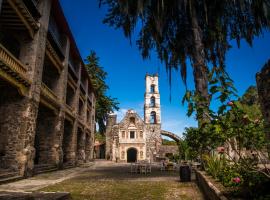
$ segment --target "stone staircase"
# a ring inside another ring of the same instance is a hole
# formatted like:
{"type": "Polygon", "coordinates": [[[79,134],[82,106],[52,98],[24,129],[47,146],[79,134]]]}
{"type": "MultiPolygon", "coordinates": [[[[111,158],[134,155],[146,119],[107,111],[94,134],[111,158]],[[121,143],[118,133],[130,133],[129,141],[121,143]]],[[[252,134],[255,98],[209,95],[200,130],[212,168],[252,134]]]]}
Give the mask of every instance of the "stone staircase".
{"type": "Polygon", "coordinates": [[[41,164],[39,165],[35,165],[34,168],[34,174],[38,174],[50,172],[58,170],[57,166],[50,164],[41,164]]]}
{"type": "Polygon", "coordinates": [[[20,176],[18,172],[15,172],[9,169],[1,169],[0,167],[0,185],[3,184],[4,184],[14,181],[19,180],[23,178],[24,177],[20,176]]]}

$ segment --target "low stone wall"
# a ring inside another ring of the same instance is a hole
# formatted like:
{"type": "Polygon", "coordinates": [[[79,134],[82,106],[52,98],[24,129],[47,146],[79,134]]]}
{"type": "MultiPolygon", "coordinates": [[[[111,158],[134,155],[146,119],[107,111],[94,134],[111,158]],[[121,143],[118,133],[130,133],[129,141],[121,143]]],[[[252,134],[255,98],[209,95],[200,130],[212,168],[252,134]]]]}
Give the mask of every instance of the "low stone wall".
{"type": "Polygon", "coordinates": [[[166,154],[171,154],[175,155],[179,154],[179,150],[178,146],[174,145],[161,145],[158,152],[158,155],[163,158],[166,157],[166,154]]]}
{"type": "Polygon", "coordinates": [[[208,177],[207,177],[205,172],[195,169],[196,179],[198,187],[200,188],[204,195],[207,200],[228,200],[222,193],[214,184],[210,182],[208,177]]]}

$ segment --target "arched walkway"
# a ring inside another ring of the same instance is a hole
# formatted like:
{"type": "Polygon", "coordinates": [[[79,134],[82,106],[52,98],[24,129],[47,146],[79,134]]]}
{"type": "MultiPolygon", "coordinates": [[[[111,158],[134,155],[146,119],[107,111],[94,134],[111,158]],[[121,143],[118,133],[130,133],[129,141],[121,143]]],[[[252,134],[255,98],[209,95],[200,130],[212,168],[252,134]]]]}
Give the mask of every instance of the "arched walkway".
{"type": "Polygon", "coordinates": [[[181,141],[181,138],[177,135],[171,132],[163,130],[161,130],[161,135],[163,135],[169,137],[177,142],[177,143],[181,141]]]}
{"type": "Polygon", "coordinates": [[[135,148],[129,148],[127,151],[127,162],[136,162],[137,160],[137,149],[135,148]]]}

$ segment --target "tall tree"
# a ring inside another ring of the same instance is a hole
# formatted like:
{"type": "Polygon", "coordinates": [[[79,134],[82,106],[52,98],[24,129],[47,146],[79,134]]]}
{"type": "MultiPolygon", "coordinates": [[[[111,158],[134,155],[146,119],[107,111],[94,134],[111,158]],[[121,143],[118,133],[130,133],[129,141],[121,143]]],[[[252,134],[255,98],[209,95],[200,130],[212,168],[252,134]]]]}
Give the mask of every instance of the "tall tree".
{"type": "MultiPolygon", "coordinates": [[[[225,56],[227,51],[230,47],[230,41],[235,38],[239,47],[241,39],[245,39],[251,46],[254,37],[262,33],[265,28],[269,28],[270,24],[270,5],[269,0],[181,0],[100,0],[100,3],[108,6],[108,12],[104,20],[105,23],[116,28],[122,28],[125,36],[130,38],[135,29],[139,28],[140,32],[137,40],[137,44],[142,54],[143,58],[148,58],[151,51],[155,49],[158,54],[159,59],[164,62],[168,71],[171,84],[171,75],[172,69],[180,69],[182,79],[186,86],[186,76],[187,66],[186,61],[190,58],[193,70],[195,86],[195,91],[194,95],[196,100],[195,106],[199,125],[206,121],[208,109],[211,99],[208,89],[209,87],[208,83],[211,83],[210,93],[220,92],[219,99],[223,102],[227,99],[230,94],[229,89],[232,85],[232,82],[225,70],[225,56]]],[[[188,96],[185,100],[189,100],[188,96]]]]}
{"type": "Polygon", "coordinates": [[[109,88],[105,81],[107,74],[100,65],[99,62],[99,58],[94,51],[91,51],[89,57],[88,55],[85,61],[86,63],[86,68],[90,76],[94,89],[96,92],[96,122],[98,123],[99,127],[99,132],[104,135],[105,129],[106,129],[105,124],[108,114],[109,113],[119,109],[117,99],[111,97],[106,94],[106,93],[109,88]]]}

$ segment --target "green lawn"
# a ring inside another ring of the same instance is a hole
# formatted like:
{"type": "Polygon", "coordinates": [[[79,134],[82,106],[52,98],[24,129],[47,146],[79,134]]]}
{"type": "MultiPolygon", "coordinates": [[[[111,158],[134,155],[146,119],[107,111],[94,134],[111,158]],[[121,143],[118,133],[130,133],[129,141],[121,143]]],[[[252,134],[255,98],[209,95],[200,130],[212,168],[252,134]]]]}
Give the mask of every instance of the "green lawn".
{"type": "Polygon", "coordinates": [[[98,182],[90,181],[84,181],[74,179],[66,181],[59,184],[53,185],[46,188],[41,191],[51,192],[62,191],[66,191],[71,193],[73,199],[76,200],[91,199],[95,200],[104,199],[113,199],[118,200],[122,199],[124,200],[151,199],[155,200],[168,199],[174,199],[193,200],[193,194],[187,194],[190,192],[194,192],[193,189],[194,185],[190,184],[186,184],[174,182],[158,181],[151,182],[147,181],[96,181],[98,182]]]}
{"type": "Polygon", "coordinates": [[[183,200],[202,200],[203,198],[195,183],[183,183],[179,182],[179,177],[178,172],[161,172],[157,169],[154,169],[151,174],[144,175],[138,174],[129,174],[129,167],[120,167],[108,166],[110,167],[99,168],[94,170],[90,170],[83,173],[76,177],[48,187],[41,190],[41,191],[54,192],[61,191],[70,192],[74,200],[114,200],[139,200],[143,199],[148,200],[161,200],[165,199],[172,200],[176,199],[183,200]]]}

